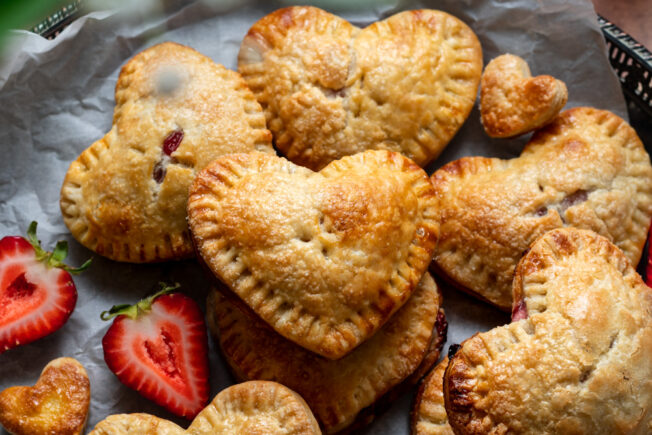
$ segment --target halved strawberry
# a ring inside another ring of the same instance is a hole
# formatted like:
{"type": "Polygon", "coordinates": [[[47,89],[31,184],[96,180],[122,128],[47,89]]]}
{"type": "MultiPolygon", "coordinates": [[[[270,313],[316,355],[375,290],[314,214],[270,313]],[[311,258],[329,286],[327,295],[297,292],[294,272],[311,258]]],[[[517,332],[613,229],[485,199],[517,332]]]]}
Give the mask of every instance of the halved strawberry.
{"type": "Polygon", "coordinates": [[[67,321],[75,306],[77,298],[77,292],[70,273],[79,273],[90,265],[91,259],[78,268],[71,268],[63,263],[67,253],[67,242],[59,241],[52,252],[43,251],[36,236],[37,222],[31,222],[27,233],[28,239],[17,236],[8,236],[0,239],[0,353],[14,347],[32,342],[57,330],[67,321]]]}
{"type": "Polygon", "coordinates": [[[190,298],[180,293],[168,294],[179,286],[167,287],[161,283],[162,290],[134,305],[115,305],[110,311],[102,313],[102,320],[115,319],[102,341],[105,362],[122,383],[179,416],[191,419],[207,405],[209,397],[208,372],[208,350],[206,328],[203,316],[197,304],[190,298]]]}

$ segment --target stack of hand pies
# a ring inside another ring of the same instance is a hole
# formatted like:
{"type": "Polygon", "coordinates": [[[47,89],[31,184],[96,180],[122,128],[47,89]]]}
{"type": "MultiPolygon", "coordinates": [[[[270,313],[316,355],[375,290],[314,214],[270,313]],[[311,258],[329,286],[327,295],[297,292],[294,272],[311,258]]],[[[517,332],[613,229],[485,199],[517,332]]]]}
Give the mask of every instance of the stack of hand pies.
{"type": "MultiPolygon", "coordinates": [[[[441,294],[429,270],[460,289],[512,313],[512,323],[469,338],[424,378],[411,414],[414,434],[586,433],[651,433],[652,425],[652,292],[632,268],[640,259],[652,215],[652,166],[639,138],[623,120],[604,110],[580,107],[560,112],[568,99],[564,83],[550,76],[532,77],[524,60],[510,54],[496,58],[482,71],[482,51],[471,28],[446,13],[430,10],[406,11],[362,29],[315,7],[292,7],[276,11],[255,23],[243,40],[238,59],[239,76],[191,49],[167,42],[138,53],[122,70],[116,88],[116,107],[111,131],[81,154],[68,171],[60,194],[63,219],[79,243],[110,259],[139,263],[166,261],[196,256],[214,282],[206,307],[207,324],[237,380],[248,382],[220,393],[191,425],[187,433],[330,433],[350,431],[369,422],[381,407],[429,372],[439,358],[446,333],[441,294]],[[508,160],[470,156],[447,164],[430,176],[421,168],[437,157],[469,116],[481,83],[481,118],[487,135],[501,139],[535,131],[519,158],[508,160]]],[[[92,433],[186,433],[175,424],[143,414],[110,416],[92,433]]]]}

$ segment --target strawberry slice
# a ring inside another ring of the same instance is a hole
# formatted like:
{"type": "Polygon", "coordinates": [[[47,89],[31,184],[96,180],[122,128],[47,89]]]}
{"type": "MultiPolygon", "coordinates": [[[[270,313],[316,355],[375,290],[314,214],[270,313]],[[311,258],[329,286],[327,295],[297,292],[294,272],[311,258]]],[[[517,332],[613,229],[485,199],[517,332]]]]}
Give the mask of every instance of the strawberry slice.
{"type": "Polygon", "coordinates": [[[103,339],[104,358],[109,368],[121,382],[178,416],[192,419],[207,405],[209,397],[208,372],[208,350],[206,328],[201,310],[191,298],[180,293],[169,294],[179,286],[168,287],[161,283],[161,291],[133,305],[118,305],[100,315],[103,320],[115,319],[103,339]]]}
{"type": "Polygon", "coordinates": [[[0,239],[0,353],[14,347],[32,342],[61,328],[73,311],[77,300],[76,288],[70,274],[79,273],[90,265],[91,259],[78,268],[71,268],[63,263],[68,250],[66,241],[59,241],[51,253],[43,250],[36,236],[37,222],[32,222],[28,228],[27,239],[17,236],[8,236],[0,239]]]}

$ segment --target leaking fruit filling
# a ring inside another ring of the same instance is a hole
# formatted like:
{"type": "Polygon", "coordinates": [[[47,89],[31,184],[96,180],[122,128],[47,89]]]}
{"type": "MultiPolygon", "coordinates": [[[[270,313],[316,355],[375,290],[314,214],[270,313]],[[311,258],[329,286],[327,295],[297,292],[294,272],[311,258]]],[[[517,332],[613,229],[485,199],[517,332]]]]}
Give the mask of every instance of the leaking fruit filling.
{"type": "Polygon", "coordinates": [[[167,166],[171,160],[170,155],[177,150],[184,137],[184,133],[182,129],[178,129],[171,132],[167,135],[163,142],[162,150],[163,154],[161,158],[154,166],[152,176],[155,181],[160,184],[164,181],[167,171],[167,166]]]}
{"type": "Polygon", "coordinates": [[[522,299],[518,301],[513,308],[512,313],[512,321],[517,321],[528,318],[528,314],[527,307],[524,300],[522,299]]]}
{"type": "Polygon", "coordinates": [[[164,139],[163,146],[163,151],[166,155],[170,156],[179,146],[182,140],[183,140],[184,134],[183,130],[179,129],[172,132],[168,134],[168,136],[164,139]]]}

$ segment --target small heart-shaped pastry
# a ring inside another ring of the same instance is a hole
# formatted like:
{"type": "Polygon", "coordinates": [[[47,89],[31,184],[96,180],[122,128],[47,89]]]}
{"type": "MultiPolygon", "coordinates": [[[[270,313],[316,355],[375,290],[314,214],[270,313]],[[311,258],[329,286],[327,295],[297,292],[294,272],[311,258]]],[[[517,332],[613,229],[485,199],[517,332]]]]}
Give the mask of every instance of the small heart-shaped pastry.
{"type": "Polygon", "coordinates": [[[434,173],[431,178],[437,194],[437,219],[441,226],[440,240],[434,257],[436,269],[459,286],[505,310],[509,310],[512,302],[511,283],[515,266],[523,253],[536,238],[551,229],[571,226],[592,230],[608,238],[621,249],[633,264],[638,264],[652,216],[652,168],[649,157],[635,131],[624,121],[610,112],[589,108],[576,108],[565,111],[551,124],[533,135],[520,157],[510,160],[470,157],[451,162],[434,173]]]}
{"type": "Polygon", "coordinates": [[[494,59],[486,66],[481,78],[481,96],[480,100],[481,118],[485,131],[490,136],[496,138],[507,138],[523,134],[539,128],[551,122],[558,114],[567,102],[568,94],[565,83],[548,75],[532,77],[527,62],[518,56],[506,54],[494,59]]]}
{"type": "Polygon", "coordinates": [[[352,429],[349,425],[368,423],[373,417],[379,402],[391,403],[402,389],[398,386],[407,379],[407,385],[414,383],[436,363],[446,335],[446,320],[440,307],[441,296],[432,277],[426,273],[414,294],[380,331],[348,355],[336,361],[327,360],[294,344],[274,332],[259,319],[249,316],[235,304],[214,290],[209,296],[207,304],[207,324],[219,343],[225,358],[239,379],[264,379],[284,384],[301,394],[313,411],[326,433],[335,433],[345,428],[352,429]]]}
{"type": "Polygon", "coordinates": [[[332,359],[340,358],[374,334],[410,296],[427,268],[436,244],[438,225],[434,218],[434,191],[426,173],[412,161],[397,153],[386,151],[369,151],[331,163],[318,174],[278,157],[260,153],[236,154],[217,159],[199,174],[191,188],[188,206],[189,223],[197,250],[211,271],[254,311],[281,335],[310,350],[332,359]]]}
{"type": "Polygon", "coordinates": [[[445,402],[450,424],[458,434],[502,434],[506,433],[551,434],[643,434],[652,431],[652,291],[646,286],[622,252],[605,238],[590,231],[566,228],[548,232],[534,243],[515,270],[513,323],[476,335],[465,341],[449,363],[444,380],[445,402]]]}
{"type": "Polygon", "coordinates": [[[264,17],[254,24],[243,40],[238,58],[238,68],[263,107],[277,147],[293,162],[317,170],[334,160],[370,149],[385,149],[402,153],[423,167],[439,155],[467,118],[474,104],[482,68],[482,53],[480,43],[471,29],[460,20],[444,12],[432,10],[405,11],[361,30],[340,18],[315,7],[298,6],[278,10],[264,17]]]}
{"type": "Polygon", "coordinates": [[[430,373],[422,382],[419,388],[413,407],[411,418],[411,433],[414,435],[453,435],[452,429],[448,422],[444,399],[443,388],[443,377],[449,361],[446,356],[430,373]]]}
{"type": "Polygon", "coordinates": [[[90,384],[88,376],[83,366],[75,359],[62,357],[52,361],[45,366],[36,384],[32,387],[20,386],[12,387],[0,392],[0,422],[10,433],[18,435],[51,434],[64,435],[73,435],[82,434],[86,422],[90,401],[90,384]]]}
{"type": "Polygon", "coordinates": [[[271,134],[266,128],[262,110],[240,76],[188,47],[169,42],[154,46],[138,54],[122,68],[116,87],[116,104],[111,131],[87,149],[70,165],[62,186],[60,203],[64,221],[75,238],[87,248],[114,260],[138,263],[178,259],[192,256],[193,250],[187,228],[185,208],[189,187],[197,172],[218,156],[235,152],[263,151],[272,153],[271,134]]]}
{"type": "Polygon", "coordinates": [[[278,383],[263,381],[251,381],[229,387],[218,394],[208,406],[201,411],[186,431],[172,422],[147,414],[123,414],[111,415],[96,425],[90,435],[239,435],[264,435],[268,434],[291,435],[321,435],[318,424],[306,403],[298,394],[278,383]]]}

